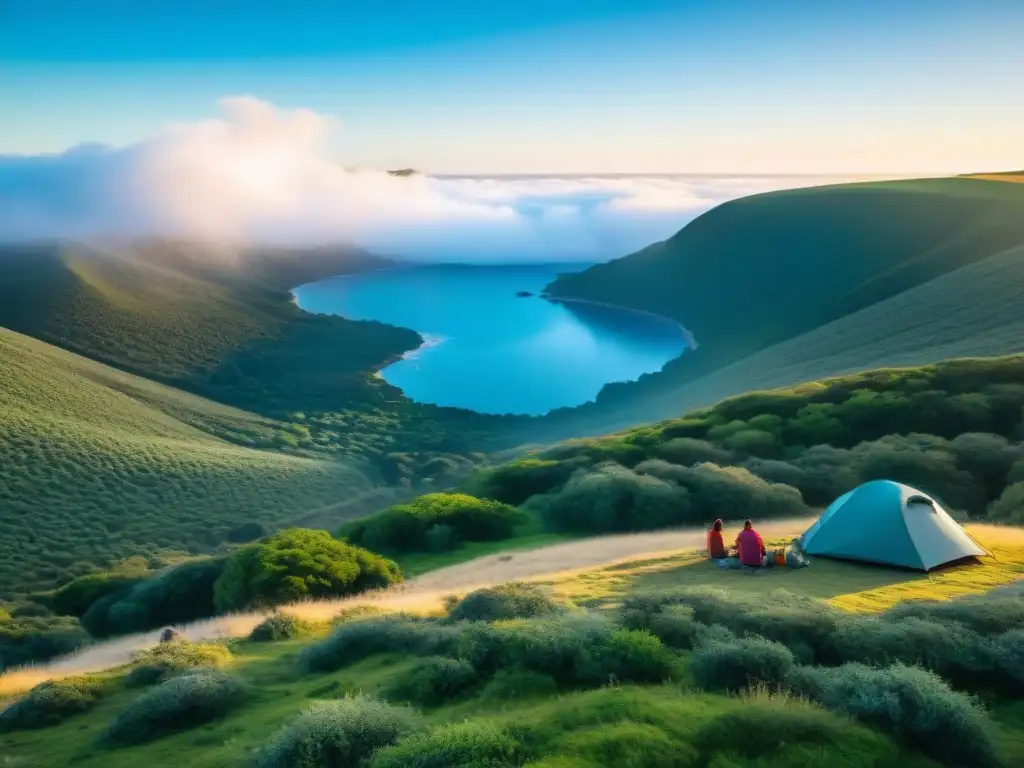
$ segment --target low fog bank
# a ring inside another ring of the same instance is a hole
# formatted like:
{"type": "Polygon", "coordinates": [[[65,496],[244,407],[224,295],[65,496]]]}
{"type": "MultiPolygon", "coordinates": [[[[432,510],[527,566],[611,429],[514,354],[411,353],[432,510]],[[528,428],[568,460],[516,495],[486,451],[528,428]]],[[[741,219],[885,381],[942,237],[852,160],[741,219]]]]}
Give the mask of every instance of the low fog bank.
{"type": "Polygon", "coordinates": [[[472,263],[531,261],[599,261],[620,256],[672,235],[695,216],[722,202],[758,192],[841,181],[838,177],[638,176],[486,177],[406,175],[345,167],[343,137],[334,118],[303,109],[285,110],[251,97],[223,98],[218,118],[175,124],[142,141],[121,148],[85,143],[55,155],[0,156],[0,241],[110,237],[170,237],[221,243],[304,246],[343,242],[417,261],[462,261],[472,263]]]}

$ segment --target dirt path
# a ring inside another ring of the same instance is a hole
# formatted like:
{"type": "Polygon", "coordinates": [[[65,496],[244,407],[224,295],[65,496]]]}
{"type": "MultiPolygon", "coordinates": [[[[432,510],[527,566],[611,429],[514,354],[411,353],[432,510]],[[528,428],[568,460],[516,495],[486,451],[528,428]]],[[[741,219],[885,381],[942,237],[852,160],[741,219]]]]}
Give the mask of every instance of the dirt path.
{"type": "MultiPolygon", "coordinates": [[[[533,549],[490,555],[421,575],[393,589],[344,599],[292,604],[281,609],[300,617],[321,620],[330,618],[347,606],[371,604],[394,610],[425,608],[438,604],[445,595],[514,580],[536,580],[559,573],[674,552],[704,548],[704,530],[684,529],[640,534],[620,535],[591,538],[533,549]]],[[[22,691],[44,680],[106,670],[129,663],[135,652],[157,645],[159,630],[125,636],[91,646],[79,652],[41,665],[12,670],[0,676],[0,695],[22,691]]],[[[262,619],[265,614],[253,612],[223,616],[197,622],[177,629],[191,640],[245,637],[262,619]]],[[[780,519],[757,527],[765,538],[793,535],[807,529],[814,517],[780,519]]],[[[727,530],[739,529],[734,523],[727,530]]]]}

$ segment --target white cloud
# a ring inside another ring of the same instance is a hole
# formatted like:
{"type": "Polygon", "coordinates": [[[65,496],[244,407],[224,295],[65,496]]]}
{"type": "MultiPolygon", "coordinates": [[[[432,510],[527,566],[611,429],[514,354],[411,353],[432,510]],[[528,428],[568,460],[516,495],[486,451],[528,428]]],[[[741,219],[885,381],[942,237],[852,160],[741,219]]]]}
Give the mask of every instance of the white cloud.
{"type": "Polygon", "coordinates": [[[0,239],[63,237],[170,235],[225,241],[315,244],[340,240],[415,259],[479,261],[603,259],[621,255],[671,235],[693,217],[722,201],[747,194],[798,184],[793,179],[657,177],[458,178],[425,176],[397,177],[381,171],[348,171],[331,152],[339,127],[333,119],[305,109],[286,111],[249,96],[222,99],[220,118],[172,125],[149,139],[120,149],[86,144],[53,156],[0,156],[0,239]]]}

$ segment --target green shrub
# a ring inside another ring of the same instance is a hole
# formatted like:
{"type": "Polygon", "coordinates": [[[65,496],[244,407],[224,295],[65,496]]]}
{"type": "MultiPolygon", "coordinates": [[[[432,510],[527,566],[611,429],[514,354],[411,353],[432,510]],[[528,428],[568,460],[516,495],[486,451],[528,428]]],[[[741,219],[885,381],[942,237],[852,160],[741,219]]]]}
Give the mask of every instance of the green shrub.
{"type": "Polygon", "coordinates": [[[23,697],[0,712],[0,733],[11,731],[46,727],[57,723],[71,716],[91,709],[99,700],[103,692],[103,681],[88,677],[70,677],[59,680],[48,681],[35,686],[23,697]]]}
{"type": "Polygon", "coordinates": [[[669,605],[651,616],[646,628],[667,646],[679,649],[690,649],[695,645],[700,634],[702,626],[694,618],[694,611],[691,606],[683,605],[669,605]]]}
{"type": "Polygon", "coordinates": [[[97,600],[108,596],[126,593],[131,587],[145,579],[150,574],[145,568],[137,568],[121,572],[106,572],[87,574],[69,582],[55,591],[51,599],[52,608],[59,614],[82,617],[97,600]]]}
{"type": "Polygon", "coordinates": [[[1008,684],[1004,687],[1010,688],[1019,696],[1024,694],[1024,628],[1010,631],[995,637],[992,642],[992,651],[996,667],[1002,678],[1008,684]]]}
{"type": "Polygon", "coordinates": [[[561,490],[533,497],[529,507],[537,511],[548,527],[554,530],[593,533],[646,530],[665,527],[688,520],[689,503],[685,489],[653,476],[639,473],[614,463],[605,463],[588,470],[581,470],[572,476],[561,490]]]}
{"type": "Polygon", "coordinates": [[[382,617],[342,623],[324,640],[303,649],[300,655],[300,662],[308,671],[315,672],[333,671],[375,654],[389,652],[415,652],[445,655],[457,645],[461,632],[461,626],[443,626],[431,621],[417,620],[402,616],[382,617]]]}
{"type": "Polygon", "coordinates": [[[990,504],[987,515],[991,520],[1016,525],[1024,525],[1024,482],[1019,482],[1006,486],[999,497],[990,504]]]}
{"type": "Polygon", "coordinates": [[[305,622],[292,615],[279,612],[274,612],[252,630],[249,636],[250,640],[262,642],[286,640],[298,636],[309,629],[309,625],[305,622]]]}
{"type": "Polygon", "coordinates": [[[788,683],[797,692],[831,709],[845,713],[857,719],[891,733],[946,765],[985,768],[1002,764],[985,714],[970,697],[954,691],[934,673],[900,664],[881,669],[873,669],[858,663],[850,663],[837,668],[803,667],[791,671],[788,683]]]}
{"type": "Polygon", "coordinates": [[[541,587],[532,584],[512,582],[497,586],[480,589],[467,594],[450,609],[448,616],[449,620],[493,621],[518,618],[528,618],[558,613],[565,610],[565,606],[554,600],[541,587]]]}
{"type": "Polygon", "coordinates": [[[525,751],[522,744],[513,736],[502,728],[490,723],[469,721],[462,723],[442,726],[429,733],[407,737],[394,746],[383,749],[375,755],[369,764],[371,768],[512,768],[525,762],[525,751]]]}
{"type": "Polygon", "coordinates": [[[563,484],[574,470],[569,462],[531,458],[511,462],[485,471],[480,482],[482,496],[513,505],[518,505],[535,495],[547,492],[563,484]]]}
{"type": "Polygon", "coordinates": [[[1024,628],[1024,594],[1006,590],[995,590],[986,594],[966,596],[946,601],[910,601],[898,604],[883,614],[886,619],[900,619],[908,617],[915,617],[941,623],[957,623],[984,636],[1000,634],[1013,629],[1024,628]]]}
{"type": "Polygon", "coordinates": [[[317,702],[280,729],[260,751],[255,760],[255,768],[322,768],[326,766],[357,766],[378,750],[394,743],[419,727],[418,719],[412,711],[362,696],[331,701],[317,702]]]}
{"type": "Polygon", "coordinates": [[[730,452],[717,447],[708,441],[685,437],[676,437],[660,445],[656,450],[656,456],[674,464],[685,466],[708,462],[724,465],[731,462],[731,456],[730,452]]]}
{"type": "Polygon", "coordinates": [[[230,556],[224,569],[214,584],[214,604],[218,611],[238,610],[251,607],[268,606],[311,598],[338,597],[366,590],[386,587],[402,580],[401,571],[394,563],[368,551],[334,539],[327,532],[304,529],[288,529],[277,533],[262,542],[241,548],[230,556]]]}
{"type": "Polygon", "coordinates": [[[780,686],[795,666],[794,657],[788,648],[778,643],[761,638],[742,638],[726,644],[702,644],[691,654],[689,669],[699,686],[705,689],[736,692],[760,683],[773,687],[780,686]]]}
{"type": "Polygon", "coordinates": [[[619,628],[602,617],[570,614],[559,618],[524,620],[495,625],[477,624],[465,628],[458,649],[458,655],[467,660],[483,674],[492,674],[499,669],[520,668],[548,675],[562,686],[600,685],[616,681],[659,682],[667,676],[670,668],[668,652],[658,639],[646,631],[619,628]]]}
{"type": "Polygon", "coordinates": [[[465,693],[479,682],[479,676],[471,664],[463,660],[435,657],[422,661],[406,676],[395,682],[388,691],[388,698],[404,700],[425,706],[436,706],[457,698],[465,693]]]}
{"type": "Polygon", "coordinates": [[[396,505],[347,527],[346,538],[350,543],[385,552],[419,551],[423,549],[426,532],[435,525],[447,525],[459,539],[465,541],[491,541],[512,537],[516,525],[523,521],[524,515],[520,510],[502,502],[476,498],[466,494],[435,493],[422,496],[408,503],[396,505]]]}
{"type": "Polygon", "coordinates": [[[60,616],[58,617],[33,617],[15,618],[0,622],[0,671],[25,664],[42,661],[70,653],[91,643],[92,639],[76,618],[60,616]]]}
{"type": "Polygon", "coordinates": [[[126,684],[130,686],[144,686],[164,681],[187,670],[206,668],[220,668],[230,665],[233,661],[231,652],[224,645],[195,643],[183,640],[161,643],[150,649],[136,654],[134,667],[126,676],[126,684]]]}
{"type": "Polygon", "coordinates": [[[854,661],[873,666],[888,666],[897,662],[930,670],[960,689],[977,690],[990,686],[1000,687],[1011,680],[996,672],[990,645],[982,636],[955,623],[941,623],[914,617],[901,618],[863,618],[842,622],[833,640],[842,661],[854,661]]]}
{"type": "Polygon", "coordinates": [[[123,745],[141,743],[217,719],[244,702],[249,692],[248,686],[238,679],[223,672],[210,670],[196,670],[163,682],[140,697],[119,713],[111,723],[102,737],[106,743],[123,745]]]}
{"type": "Polygon", "coordinates": [[[92,603],[82,617],[82,624],[94,635],[100,637],[142,631],[164,626],[185,623],[214,615],[214,585],[224,568],[225,558],[199,558],[169,567],[133,582],[123,589],[100,598],[92,603]]]}
{"type": "Polygon", "coordinates": [[[551,676],[521,668],[498,670],[485,686],[480,695],[481,700],[488,702],[495,703],[531,697],[545,697],[553,695],[557,692],[557,683],[551,676]]]}

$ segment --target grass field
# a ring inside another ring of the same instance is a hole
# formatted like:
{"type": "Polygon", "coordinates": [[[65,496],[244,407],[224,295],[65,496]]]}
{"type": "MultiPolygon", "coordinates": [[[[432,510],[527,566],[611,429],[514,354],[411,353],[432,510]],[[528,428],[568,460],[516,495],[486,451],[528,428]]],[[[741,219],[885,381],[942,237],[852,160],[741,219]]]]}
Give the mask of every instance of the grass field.
{"type": "Polygon", "coordinates": [[[284,428],[279,423],[127,374],[0,327],[0,542],[0,599],[9,599],[34,589],[52,588],[57,580],[128,556],[151,556],[163,550],[196,553],[217,547],[232,526],[255,519],[272,527],[282,525],[311,508],[356,497],[373,489],[372,470],[350,463],[312,459],[243,447],[238,443],[262,441],[284,428]]]}
{"type": "MultiPolygon", "coordinates": [[[[811,766],[824,759],[828,765],[936,767],[934,763],[879,732],[800,700],[760,692],[743,698],[696,691],[683,654],[670,681],[662,684],[602,686],[594,690],[496,695],[479,688],[448,703],[423,708],[424,724],[431,730],[459,722],[530,734],[531,766],[641,766],[811,766]],[[767,707],[777,728],[789,727],[790,719],[820,718],[815,728],[800,727],[788,745],[764,746],[764,754],[728,759],[729,742],[701,742],[713,722],[735,716],[757,716],[767,707]],[[674,762],[694,748],[700,754],[683,763],[674,762]],[[824,742],[817,741],[823,728],[828,735],[824,742]]],[[[9,765],[55,766],[182,766],[216,768],[249,766],[253,752],[284,722],[316,701],[357,694],[392,697],[391,688],[414,672],[417,660],[405,654],[381,653],[332,672],[308,673],[297,664],[300,651],[325,635],[323,626],[300,638],[271,643],[232,640],[233,672],[253,685],[254,695],[240,708],[209,723],[144,745],[115,748],[96,746],[96,738],[116,714],[142,693],[121,684],[122,669],[100,675],[107,693],[95,708],[49,728],[0,734],[0,750],[9,765]]],[[[613,612],[624,596],[656,595],[681,586],[722,586],[734,594],[763,594],[768,601],[777,589],[827,600],[845,611],[878,611],[909,599],[944,598],[980,592],[1024,575],[1024,530],[971,527],[970,532],[994,551],[999,560],[925,576],[816,559],[808,570],[775,570],[757,576],[721,571],[690,550],[550,575],[542,580],[558,598],[574,600],[598,613],[613,612]]],[[[989,703],[993,734],[1009,766],[1024,758],[1024,713],[1018,704],[1002,700],[989,703]]],[[[512,766],[523,762],[500,760],[487,765],[512,766]]],[[[442,765],[464,765],[454,757],[442,765]]],[[[436,612],[433,600],[423,608],[436,612]]]]}

